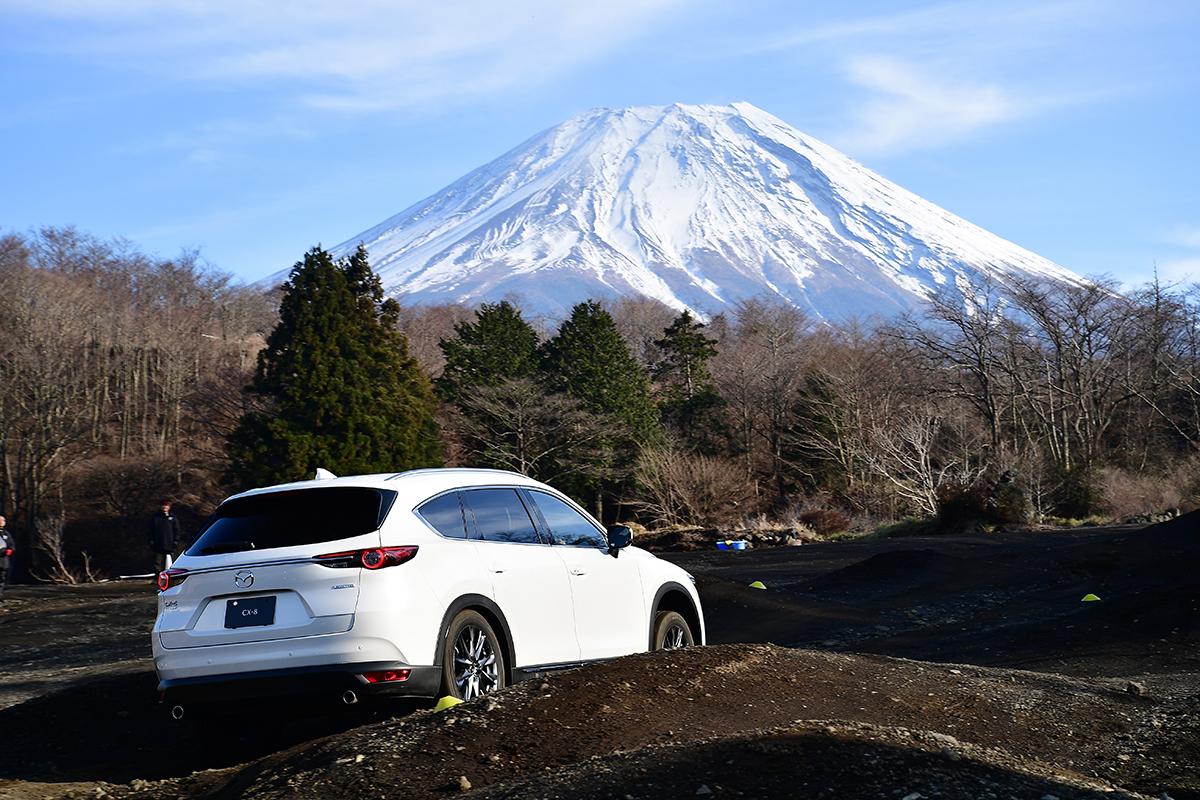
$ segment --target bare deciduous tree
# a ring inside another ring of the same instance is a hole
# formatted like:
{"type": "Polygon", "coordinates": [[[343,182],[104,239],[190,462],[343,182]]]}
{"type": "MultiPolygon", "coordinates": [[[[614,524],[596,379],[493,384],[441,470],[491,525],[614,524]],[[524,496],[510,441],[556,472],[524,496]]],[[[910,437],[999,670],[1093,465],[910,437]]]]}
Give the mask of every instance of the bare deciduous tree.
{"type": "Polygon", "coordinates": [[[33,572],[34,576],[40,580],[51,583],[72,585],[97,582],[103,578],[92,567],[90,557],[86,551],[81,551],[82,566],[78,568],[69,567],[63,536],[63,520],[49,517],[41,517],[36,520],[35,525],[34,545],[36,552],[43,558],[44,566],[42,570],[33,572]]]}
{"type": "Polygon", "coordinates": [[[586,410],[581,402],[564,394],[548,392],[536,379],[521,378],[507,380],[493,387],[480,387],[461,401],[461,412],[451,418],[451,427],[457,434],[473,463],[515,471],[547,481],[554,481],[570,475],[605,470],[608,460],[604,453],[607,425],[605,418],[586,410]]]}
{"type": "Polygon", "coordinates": [[[694,525],[720,523],[741,512],[741,504],[753,495],[753,490],[739,466],[727,460],[699,455],[669,445],[645,450],[640,456],[635,474],[643,495],[632,505],[659,521],[671,524],[690,524],[694,525]]]}
{"type": "Polygon", "coordinates": [[[63,517],[64,503],[59,499],[64,481],[75,467],[96,456],[171,462],[180,490],[186,474],[219,473],[224,459],[223,424],[212,408],[239,396],[273,315],[269,298],[255,290],[234,286],[228,277],[206,268],[192,252],[171,260],[151,260],[122,240],[105,242],[69,229],[48,228],[26,237],[8,236],[0,240],[0,403],[0,506],[9,511],[21,536],[31,543],[39,517],[63,517]]]}

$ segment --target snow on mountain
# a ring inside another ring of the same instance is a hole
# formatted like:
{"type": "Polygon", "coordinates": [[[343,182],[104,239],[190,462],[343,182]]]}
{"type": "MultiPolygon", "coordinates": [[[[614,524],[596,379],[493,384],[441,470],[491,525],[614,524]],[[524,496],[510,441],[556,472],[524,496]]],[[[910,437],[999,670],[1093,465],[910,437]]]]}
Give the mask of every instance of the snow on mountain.
{"type": "Polygon", "coordinates": [[[1001,281],[1022,276],[1077,283],[1079,276],[947,212],[869,170],[843,154],[748,103],[725,106],[683,105],[590,110],[538,135],[440,191],[335,248],[342,255],[364,242],[389,294],[407,303],[476,303],[516,296],[527,310],[560,317],[580,299],[641,295],[707,315],[747,298],[775,296],[824,319],[898,313],[945,287],[962,288],[967,280],[989,275],[1001,281]]]}

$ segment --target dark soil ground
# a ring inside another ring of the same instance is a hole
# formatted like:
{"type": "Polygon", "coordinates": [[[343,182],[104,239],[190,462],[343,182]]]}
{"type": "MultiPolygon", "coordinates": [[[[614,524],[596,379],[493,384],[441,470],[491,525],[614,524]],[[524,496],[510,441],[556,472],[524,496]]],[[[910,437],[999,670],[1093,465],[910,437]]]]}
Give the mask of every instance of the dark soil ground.
{"type": "Polygon", "coordinates": [[[155,614],[155,592],[149,581],[143,583],[117,582],[68,587],[50,586],[10,586],[0,604],[0,709],[46,694],[71,681],[146,671],[150,655],[149,631],[155,614]]]}
{"type": "Polygon", "coordinates": [[[147,633],[153,617],[153,590],[146,585],[108,584],[77,588],[17,587],[0,604],[0,798],[65,797],[440,797],[655,798],[662,797],[1001,798],[1200,797],[1200,525],[1189,516],[1152,529],[856,541],[732,552],[679,553],[668,556],[697,575],[714,647],[635,656],[521,685],[445,712],[385,707],[364,711],[252,708],[228,724],[205,727],[170,722],[156,703],[147,633]],[[1087,591],[1103,600],[1079,603],[1087,591]]]}
{"type": "Polygon", "coordinates": [[[878,653],[909,658],[1014,667],[1076,675],[1114,676],[1147,673],[1200,672],[1200,515],[1194,514],[1151,528],[861,540],[737,552],[707,551],[664,555],[697,575],[708,620],[710,642],[773,642],[781,645],[878,653]],[[747,588],[756,579],[768,587],[767,592],[747,588]],[[1102,598],[1100,602],[1080,603],[1089,592],[1102,598]]]}

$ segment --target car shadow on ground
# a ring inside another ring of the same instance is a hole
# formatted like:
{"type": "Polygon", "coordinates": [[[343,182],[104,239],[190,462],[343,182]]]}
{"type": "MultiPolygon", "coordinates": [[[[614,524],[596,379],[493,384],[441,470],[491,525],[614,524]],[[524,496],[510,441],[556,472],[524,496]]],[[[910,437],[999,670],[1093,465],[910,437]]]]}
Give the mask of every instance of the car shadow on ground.
{"type": "Polygon", "coordinates": [[[390,717],[406,715],[421,705],[401,702],[345,707],[332,698],[322,703],[306,697],[302,704],[285,700],[241,705],[234,711],[210,713],[198,719],[172,720],[168,709],[157,702],[156,679],[152,669],[73,683],[56,691],[0,711],[0,731],[21,731],[21,736],[7,737],[0,751],[0,779],[31,781],[104,781],[122,784],[136,778],[155,779],[182,776],[200,770],[228,767],[274,753],[293,745],[390,717]]]}

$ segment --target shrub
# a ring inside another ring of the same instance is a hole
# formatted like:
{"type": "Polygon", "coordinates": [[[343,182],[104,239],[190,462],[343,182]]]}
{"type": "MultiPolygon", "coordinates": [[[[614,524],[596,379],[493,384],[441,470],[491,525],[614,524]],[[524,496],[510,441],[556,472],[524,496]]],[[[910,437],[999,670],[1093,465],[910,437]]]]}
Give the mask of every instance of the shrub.
{"type": "Polygon", "coordinates": [[[939,528],[948,532],[959,531],[982,522],[990,520],[989,493],[987,486],[980,481],[970,484],[946,484],[938,488],[937,497],[937,520],[939,528]]]}
{"type": "Polygon", "coordinates": [[[1016,471],[1006,470],[991,484],[987,504],[987,510],[992,520],[998,523],[1028,524],[1033,520],[1034,512],[1032,501],[1028,488],[1016,471]]]}
{"type": "Polygon", "coordinates": [[[994,477],[982,477],[969,484],[946,484],[938,490],[938,524],[943,530],[956,531],[982,524],[1027,524],[1032,520],[1033,512],[1028,492],[1015,471],[1007,470],[994,477]]]}
{"type": "Polygon", "coordinates": [[[159,458],[126,459],[98,458],[74,470],[67,487],[73,497],[77,498],[76,506],[85,503],[93,504],[97,512],[119,520],[140,519],[147,517],[155,511],[162,498],[168,497],[181,502],[176,466],[171,460],[159,458]]]}
{"type": "Polygon", "coordinates": [[[1062,470],[1056,477],[1056,486],[1052,494],[1056,513],[1061,516],[1077,518],[1087,517],[1099,508],[1101,496],[1098,486],[1097,475],[1093,470],[1080,467],[1069,470],[1062,470]]]}
{"type": "Polygon", "coordinates": [[[645,449],[638,460],[635,475],[644,497],[634,504],[663,525],[720,524],[731,519],[745,509],[739,507],[753,495],[753,488],[738,464],[723,459],[691,454],[670,446],[645,449]]]}
{"type": "Polygon", "coordinates": [[[1116,468],[1107,468],[1100,471],[1097,480],[1098,505],[1106,514],[1118,520],[1157,513],[1181,507],[1187,499],[1190,475],[1182,470],[1163,476],[1132,473],[1116,468]]]}
{"type": "Polygon", "coordinates": [[[851,520],[847,515],[835,509],[829,508],[813,508],[799,513],[798,520],[821,536],[828,536],[835,533],[843,532],[849,528],[851,520]]]}

